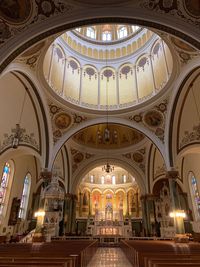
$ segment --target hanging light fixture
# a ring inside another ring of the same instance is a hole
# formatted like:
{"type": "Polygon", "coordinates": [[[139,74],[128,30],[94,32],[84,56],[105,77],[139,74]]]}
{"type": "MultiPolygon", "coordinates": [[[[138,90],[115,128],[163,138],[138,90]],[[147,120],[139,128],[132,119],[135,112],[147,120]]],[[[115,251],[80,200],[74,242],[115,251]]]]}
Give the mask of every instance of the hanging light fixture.
{"type": "MultiPolygon", "coordinates": [[[[106,144],[108,145],[110,142],[110,130],[108,124],[108,77],[106,80],[106,126],[103,133],[103,138],[106,144]]],[[[114,166],[111,166],[108,161],[108,153],[107,155],[107,161],[105,165],[103,166],[102,171],[106,171],[104,172],[109,173],[113,171],[114,171],[114,166]]],[[[107,52],[108,52],[106,48],[106,69],[107,67],[107,52]]]]}
{"type": "Polygon", "coordinates": [[[16,125],[16,126],[12,131],[14,135],[13,134],[12,144],[12,148],[17,149],[19,145],[20,140],[21,141],[23,134],[25,131],[25,129],[21,128],[20,125],[21,121],[24,108],[26,97],[26,92],[27,88],[26,88],[22,104],[21,113],[20,111],[19,121],[16,125]]]}

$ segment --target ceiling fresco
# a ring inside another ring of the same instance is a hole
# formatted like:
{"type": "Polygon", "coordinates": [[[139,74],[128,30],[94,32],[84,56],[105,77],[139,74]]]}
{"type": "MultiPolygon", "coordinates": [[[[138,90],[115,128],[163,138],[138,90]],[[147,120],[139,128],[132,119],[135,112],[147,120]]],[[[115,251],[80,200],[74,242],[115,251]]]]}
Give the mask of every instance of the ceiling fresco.
{"type": "Polygon", "coordinates": [[[117,149],[132,146],[130,145],[135,145],[141,142],[145,137],[143,134],[135,130],[121,125],[111,124],[101,124],[97,125],[91,126],[79,132],[73,136],[73,140],[78,143],[82,145],[84,145],[91,148],[102,149],[117,149]],[[110,137],[108,142],[105,138],[105,132],[106,128],[108,128],[110,132],[110,137]]]}

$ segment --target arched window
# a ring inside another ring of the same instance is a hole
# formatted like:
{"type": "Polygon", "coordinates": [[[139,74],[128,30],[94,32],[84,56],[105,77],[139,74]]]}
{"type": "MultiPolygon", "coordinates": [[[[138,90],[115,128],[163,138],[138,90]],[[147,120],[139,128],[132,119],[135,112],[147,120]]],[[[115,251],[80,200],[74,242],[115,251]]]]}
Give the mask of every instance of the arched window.
{"type": "Polygon", "coordinates": [[[88,27],[87,30],[86,34],[87,36],[88,37],[94,39],[95,39],[95,31],[92,27],[88,27]]]}
{"type": "Polygon", "coordinates": [[[102,34],[102,40],[105,41],[111,41],[112,39],[112,33],[109,31],[104,31],[102,34]]]}
{"type": "Polygon", "coordinates": [[[123,175],[123,183],[126,183],[127,181],[127,176],[125,175],[123,175]]]}
{"type": "Polygon", "coordinates": [[[105,180],[104,176],[102,176],[101,179],[101,184],[104,184],[105,180]]]}
{"type": "Polygon", "coordinates": [[[24,181],[22,194],[21,199],[19,213],[18,217],[22,219],[25,219],[26,217],[27,210],[29,197],[30,192],[31,180],[31,176],[29,172],[25,177],[24,181]]]}
{"type": "Polygon", "coordinates": [[[132,26],[132,29],[133,33],[134,33],[140,29],[140,27],[138,26],[132,26]]]}
{"type": "Polygon", "coordinates": [[[0,216],[7,212],[6,211],[7,204],[9,197],[11,185],[14,171],[14,167],[11,161],[7,162],[6,162],[3,169],[3,173],[1,178],[0,187],[0,216]]]}
{"type": "Polygon", "coordinates": [[[191,195],[194,208],[195,214],[196,217],[200,217],[200,196],[198,188],[197,180],[193,173],[190,173],[190,181],[191,195]]]}
{"type": "Polygon", "coordinates": [[[128,34],[127,29],[124,25],[123,27],[119,28],[118,33],[118,37],[119,39],[122,38],[126,37],[128,34]]]}
{"type": "Polygon", "coordinates": [[[116,184],[116,178],[114,174],[112,177],[112,184],[116,184]]]}
{"type": "Polygon", "coordinates": [[[93,183],[94,183],[94,175],[91,175],[90,178],[90,182],[93,183]]]}

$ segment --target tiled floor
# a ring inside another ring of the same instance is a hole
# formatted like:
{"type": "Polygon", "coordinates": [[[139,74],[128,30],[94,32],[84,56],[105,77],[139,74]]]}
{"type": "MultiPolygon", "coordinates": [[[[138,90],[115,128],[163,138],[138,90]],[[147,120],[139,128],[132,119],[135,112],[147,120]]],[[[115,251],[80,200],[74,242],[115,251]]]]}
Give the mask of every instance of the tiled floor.
{"type": "Polygon", "coordinates": [[[103,247],[105,248],[98,248],[97,252],[96,253],[90,262],[88,266],[89,267],[132,267],[132,266],[121,249],[119,248],[109,248],[103,247]]]}

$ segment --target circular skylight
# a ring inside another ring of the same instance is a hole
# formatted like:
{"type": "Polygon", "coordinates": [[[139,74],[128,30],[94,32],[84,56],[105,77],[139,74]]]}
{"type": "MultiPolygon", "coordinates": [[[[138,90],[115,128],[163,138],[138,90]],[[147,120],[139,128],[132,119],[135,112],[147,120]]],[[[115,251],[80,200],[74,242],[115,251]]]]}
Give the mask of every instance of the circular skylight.
{"type": "Polygon", "coordinates": [[[170,77],[173,65],[172,57],[169,49],[165,42],[157,35],[148,29],[132,25],[127,25],[103,24],[74,29],[63,34],[54,41],[50,46],[46,54],[44,61],[44,73],[46,80],[55,93],[68,102],[78,106],[93,110],[117,110],[131,107],[143,102],[157,94],[160,90],[164,88],[170,77]]]}

